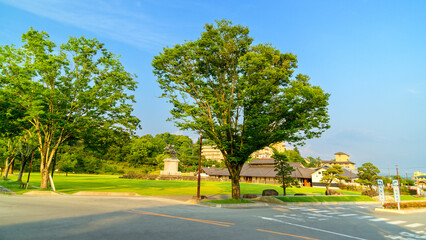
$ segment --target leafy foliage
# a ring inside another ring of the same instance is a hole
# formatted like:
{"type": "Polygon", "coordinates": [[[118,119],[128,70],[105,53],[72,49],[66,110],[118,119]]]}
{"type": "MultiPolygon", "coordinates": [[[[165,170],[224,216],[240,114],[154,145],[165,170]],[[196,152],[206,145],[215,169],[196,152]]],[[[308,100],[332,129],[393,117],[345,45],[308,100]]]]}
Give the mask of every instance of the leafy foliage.
{"type": "Polygon", "coordinates": [[[329,127],[327,109],[329,94],[324,93],[321,88],[309,84],[309,77],[301,74],[293,76],[297,63],[297,57],[290,53],[282,53],[277,49],[268,44],[253,45],[253,40],[249,35],[248,28],[238,25],[232,25],[230,21],[222,20],[212,24],[205,24],[205,30],[198,40],[178,44],[171,48],[164,48],[162,53],[154,57],[152,64],[164,97],[168,98],[173,105],[171,120],[180,128],[200,132],[216,146],[222,153],[232,181],[232,197],[240,199],[239,176],[242,167],[252,153],[272,144],[283,140],[294,143],[320,136],[329,127]]]}
{"type": "Polygon", "coordinates": [[[274,155],[271,157],[274,158],[275,167],[274,168],[277,173],[278,178],[279,182],[279,183],[283,184],[281,186],[283,189],[283,195],[286,196],[286,188],[288,187],[295,186],[299,186],[299,182],[291,176],[292,172],[296,170],[288,163],[288,158],[286,154],[285,153],[281,153],[277,152],[274,148],[274,155]]]}
{"type": "Polygon", "coordinates": [[[91,132],[101,129],[108,129],[118,131],[128,131],[137,128],[140,120],[131,115],[133,109],[131,104],[135,100],[128,93],[136,89],[136,83],[133,79],[133,75],[125,71],[118,57],[106,49],[103,44],[95,39],[77,38],[72,37],[58,48],[54,42],[50,41],[47,33],[31,29],[26,33],[22,35],[23,46],[18,49],[13,45],[0,47],[0,85],[2,92],[7,94],[9,101],[23,109],[24,115],[16,120],[28,122],[36,133],[41,162],[40,169],[42,175],[41,188],[47,188],[47,178],[48,170],[60,145],[73,136],[78,138],[84,135],[87,131],[91,132]]]}
{"type": "Polygon", "coordinates": [[[328,193],[330,185],[334,181],[339,181],[348,179],[348,177],[340,175],[344,173],[344,171],[340,165],[334,165],[332,166],[327,168],[327,170],[323,172],[323,176],[320,182],[325,183],[326,183],[326,190],[328,193]]]}
{"type": "Polygon", "coordinates": [[[378,175],[380,172],[380,170],[371,163],[365,163],[360,167],[358,167],[358,175],[359,179],[356,181],[359,183],[367,186],[371,189],[369,190],[373,190],[372,186],[376,184],[376,180],[378,179],[378,175]]]}

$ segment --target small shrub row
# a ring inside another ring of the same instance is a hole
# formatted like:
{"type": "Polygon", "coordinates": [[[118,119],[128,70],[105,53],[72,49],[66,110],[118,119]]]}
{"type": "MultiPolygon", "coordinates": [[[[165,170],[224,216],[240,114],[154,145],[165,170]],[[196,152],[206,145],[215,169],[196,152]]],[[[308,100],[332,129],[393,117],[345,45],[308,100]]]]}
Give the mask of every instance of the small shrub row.
{"type": "MultiPolygon", "coordinates": [[[[400,208],[426,208],[426,201],[422,201],[424,202],[401,202],[400,204],[400,208]]],[[[386,203],[382,206],[386,209],[397,209],[398,207],[397,203],[392,202],[390,203],[386,203]]]]}
{"type": "Polygon", "coordinates": [[[365,195],[370,197],[374,197],[379,195],[377,191],[373,190],[366,190],[362,192],[361,195],[365,195]]]}

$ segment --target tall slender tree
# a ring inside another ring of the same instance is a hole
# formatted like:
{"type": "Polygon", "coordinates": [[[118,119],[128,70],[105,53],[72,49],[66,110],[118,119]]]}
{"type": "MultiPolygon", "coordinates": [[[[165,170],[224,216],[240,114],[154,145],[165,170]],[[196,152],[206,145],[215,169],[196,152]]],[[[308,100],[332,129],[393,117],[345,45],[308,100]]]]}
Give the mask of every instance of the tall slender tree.
{"type": "Polygon", "coordinates": [[[309,77],[301,74],[293,75],[298,62],[296,56],[290,53],[283,53],[269,44],[253,45],[253,38],[249,36],[249,29],[222,19],[214,24],[205,24],[205,30],[198,40],[185,42],[163,50],[152,62],[159,83],[164,92],[162,96],[168,98],[173,105],[172,119],[178,127],[204,133],[205,138],[209,139],[223,154],[225,163],[229,171],[232,184],[232,198],[241,198],[239,181],[241,168],[253,152],[271,144],[282,141],[300,144],[303,140],[321,136],[322,132],[329,128],[327,108],[329,94],[324,93],[320,87],[312,86],[309,82],[309,77]]]}
{"type": "Polygon", "coordinates": [[[41,175],[41,183],[40,188],[44,189],[48,187],[48,172],[59,146],[72,136],[78,136],[87,130],[106,128],[124,131],[130,131],[138,126],[139,120],[132,115],[133,96],[128,93],[136,89],[136,84],[133,75],[125,71],[118,57],[106,49],[103,44],[95,39],[78,38],[70,37],[69,41],[58,48],[54,42],[50,41],[47,33],[31,29],[26,33],[22,35],[23,46],[19,49],[12,45],[0,47],[0,87],[11,96],[10,100],[22,107],[25,111],[25,116],[21,119],[30,123],[34,129],[37,138],[41,161],[40,169],[41,175]]]}

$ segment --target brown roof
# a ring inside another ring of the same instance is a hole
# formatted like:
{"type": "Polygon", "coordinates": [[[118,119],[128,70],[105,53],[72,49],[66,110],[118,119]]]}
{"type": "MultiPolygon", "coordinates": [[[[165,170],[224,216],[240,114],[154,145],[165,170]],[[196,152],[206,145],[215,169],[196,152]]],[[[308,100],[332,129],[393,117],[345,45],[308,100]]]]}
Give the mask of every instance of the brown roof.
{"type": "Polygon", "coordinates": [[[342,152],[338,152],[333,155],[345,155],[349,156],[349,155],[342,152]]]}
{"type": "MultiPolygon", "coordinates": [[[[250,164],[244,164],[240,173],[240,176],[245,177],[268,177],[272,178],[276,177],[277,172],[273,166],[258,166],[260,165],[251,166],[251,162],[250,164]]],[[[289,164],[296,170],[292,172],[291,176],[295,178],[311,178],[311,174],[315,171],[314,169],[306,168],[299,162],[293,162],[289,164]]],[[[229,176],[229,171],[225,168],[210,168],[202,167],[203,171],[208,175],[213,176],[229,176]]]]}
{"type": "Polygon", "coordinates": [[[253,165],[272,165],[270,164],[274,165],[274,159],[270,158],[264,158],[260,159],[255,159],[253,160],[248,164],[253,165]]]}
{"type": "Polygon", "coordinates": [[[352,179],[358,178],[358,175],[355,173],[343,168],[344,172],[345,173],[341,175],[345,176],[349,178],[353,178],[352,179]]]}
{"type": "Polygon", "coordinates": [[[227,168],[214,168],[202,167],[202,169],[207,175],[214,176],[229,176],[229,172],[227,168]]]}
{"type": "Polygon", "coordinates": [[[315,172],[315,169],[309,168],[298,168],[297,170],[300,172],[304,179],[305,178],[311,178],[312,173],[315,172]]]}

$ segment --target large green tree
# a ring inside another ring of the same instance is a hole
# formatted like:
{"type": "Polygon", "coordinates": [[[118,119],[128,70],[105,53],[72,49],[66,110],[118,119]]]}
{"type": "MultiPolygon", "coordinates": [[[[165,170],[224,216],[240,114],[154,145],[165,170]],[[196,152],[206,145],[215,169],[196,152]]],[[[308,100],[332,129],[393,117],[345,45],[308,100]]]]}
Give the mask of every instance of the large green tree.
{"type": "Polygon", "coordinates": [[[372,186],[376,184],[376,180],[380,177],[378,175],[380,172],[380,170],[375,166],[371,163],[367,162],[369,163],[365,163],[360,167],[358,167],[358,175],[359,179],[356,181],[359,183],[367,186],[371,189],[369,190],[373,190],[372,186]]]}
{"type": "Polygon", "coordinates": [[[343,168],[339,165],[334,165],[330,167],[329,167],[322,173],[323,175],[322,179],[320,181],[321,183],[325,183],[326,185],[326,193],[328,196],[329,192],[329,188],[331,185],[333,181],[339,181],[348,179],[348,177],[341,175],[345,173],[344,172],[343,168]]]}
{"type": "Polygon", "coordinates": [[[222,153],[232,181],[232,197],[240,199],[239,175],[243,165],[248,159],[251,153],[273,143],[284,141],[294,143],[320,136],[328,127],[329,116],[327,112],[328,96],[320,87],[312,86],[309,82],[309,77],[301,74],[294,76],[294,72],[297,66],[297,57],[290,53],[283,53],[269,44],[260,44],[254,45],[248,28],[224,20],[211,24],[207,24],[199,39],[164,49],[152,62],[160,87],[164,90],[163,97],[168,98],[173,105],[172,118],[178,127],[203,133],[222,153]]]}
{"type": "Polygon", "coordinates": [[[124,131],[135,129],[140,121],[132,115],[132,108],[133,96],[128,93],[136,89],[136,83],[132,74],[126,72],[118,57],[106,49],[103,44],[95,39],[78,38],[70,37],[69,41],[59,47],[54,42],[50,41],[47,33],[31,29],[26,33],[22,35],[23,46],[18,48],[13,45],[0,46],[0,85],[3,91],[11,95],[10,100],[25,109],[25,116],[20,119],[29,122],[34,130],[38,143],[41,161],[40,169],[41,175],[41,183],[40,188],[44,189],[48,187],[48,172],[59,146],[72,136],[78,137],[86,131],[103,128],[124,131]]]}

